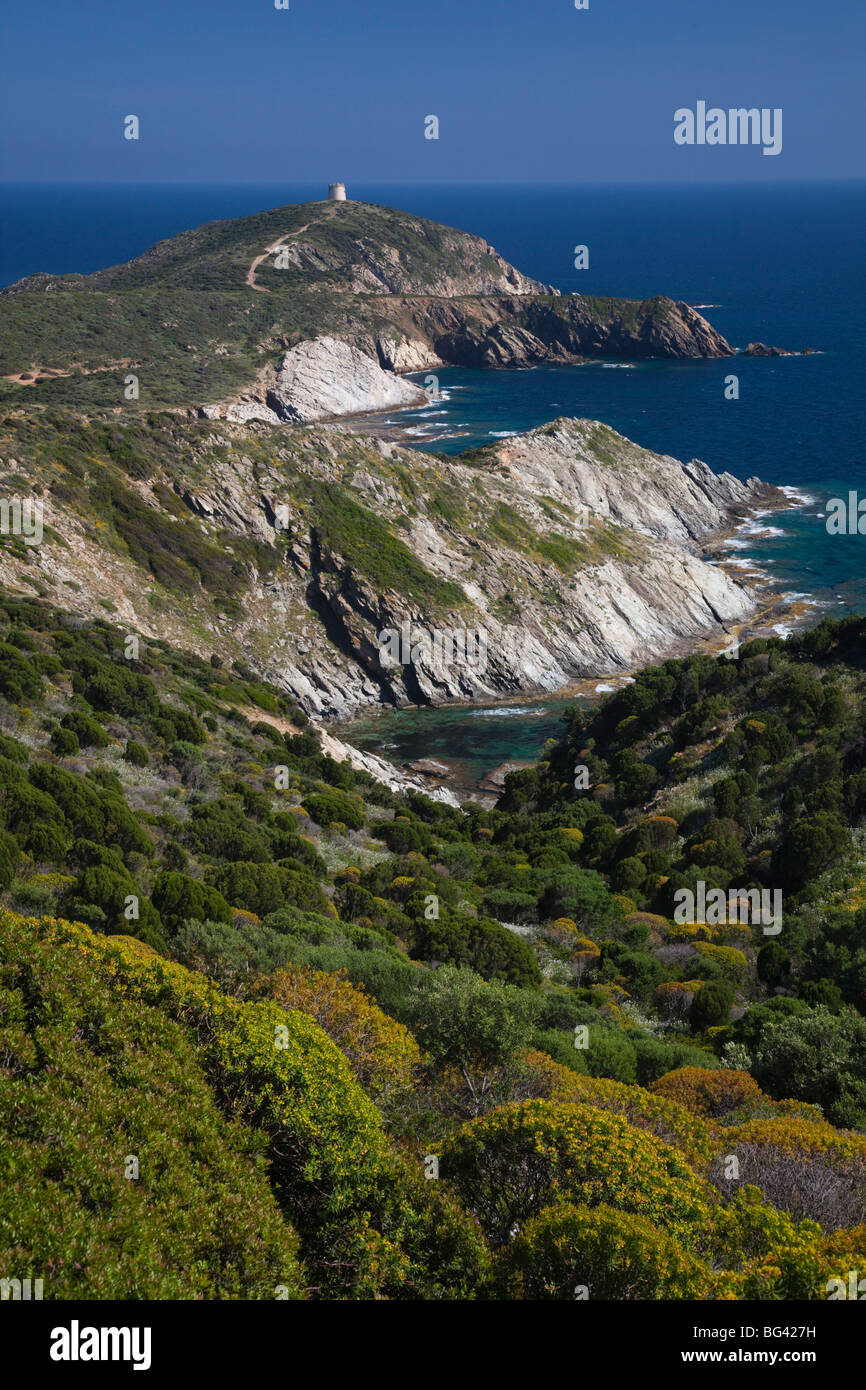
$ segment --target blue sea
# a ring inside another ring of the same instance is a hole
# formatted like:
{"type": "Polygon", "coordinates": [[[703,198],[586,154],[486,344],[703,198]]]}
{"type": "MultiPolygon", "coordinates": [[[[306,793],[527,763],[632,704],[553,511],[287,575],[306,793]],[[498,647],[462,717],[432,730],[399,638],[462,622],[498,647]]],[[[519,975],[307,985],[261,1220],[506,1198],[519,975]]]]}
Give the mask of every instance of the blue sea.
{"type": "MultiPolygon", "coordinates": [[[[788,487],[807,500],[800,508],[768,519],[770,529],[739,537],[736,552],[745,566],[755,562],[785,590],[818,598],[816,613],[866,613],[866,536],[828,536],[822,513],[828,498],[866,488],[866,183],[808,185],[625,187],[543,187],[351,186],[350,197],[404,209],[482,235],[524,272],[568,292],[644,298],[660,292],[698,307],[735,348],[757,340],[814,355],[714,361],[617,363],[498,372],[449,369],[438,372],[443,399],[424,411],[400,416],[418,447],[452,453],[564,415],[596,418],[651,449],[788,487]],[[733,371],[739,379],[739,400],[725,400],[724,379],[733,371]],[[589,269],[573,268],[577,245],[589,248],[589,269]]],[[[158,240],[209,220],[242,216],[265,208],[324,197],[324,186],[4,186],[0,216],[0,282],[7,284],[34,271],[87,272],[137,256],[158,240]]],[[[526,756],[541,726],[534,712],[490,725],[486,768],[505,756],[526,756]]],[[[431,727],[407,713],[386,719],[374,744],[387,750],[389,726],[403,758],[428,752],[431,727]]],[[[446,743],[457,734],[442,710],[431,715],[446,743]]],[[[467,751],[477,746],[481,725],[466,725],[467,751]]]]}

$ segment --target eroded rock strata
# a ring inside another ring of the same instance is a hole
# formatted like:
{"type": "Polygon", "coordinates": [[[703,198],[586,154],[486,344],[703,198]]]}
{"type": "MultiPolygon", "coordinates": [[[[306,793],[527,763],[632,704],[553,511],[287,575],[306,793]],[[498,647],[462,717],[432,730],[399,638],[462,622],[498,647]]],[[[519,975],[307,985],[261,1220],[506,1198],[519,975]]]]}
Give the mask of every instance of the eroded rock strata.
{"type": "Polygon", "coordinates": [[[39,591],[77,614],[110,613],[135,632],[239,663],[294,695],[315,718],[341,721],[377,704],[440,702],[556,690],[577,679],[622,671],[750,616],[755,606],[754,591],[698,556],[703,542],[758,506],[785,502],[776,489],[646,451],[597,421],[561,420],[464,456],[442,459],[332,426],[298,427],[160,416],[133,446],[104,438],[97,456],[85,426],[55,418],[37,431],[0,432],[4,476],[29,476],[45,498],[46,536],[41,546],[3,548],[0,582],[25,592],[39,591]],[[399,631],[408,624],[409,650],[396,663],[384,652],[382,633],[399,631]],[[484,663],[459,634],[485,633],[484,663]],[[429,638],[438,633],[457,637],[438,645],[429,638]]]}

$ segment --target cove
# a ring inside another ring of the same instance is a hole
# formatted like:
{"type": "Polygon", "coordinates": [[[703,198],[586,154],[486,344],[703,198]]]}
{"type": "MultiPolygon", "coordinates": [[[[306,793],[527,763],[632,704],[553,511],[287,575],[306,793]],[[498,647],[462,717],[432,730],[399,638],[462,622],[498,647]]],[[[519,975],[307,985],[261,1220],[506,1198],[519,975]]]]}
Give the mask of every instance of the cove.
{"type": "Polygon", "coordinates": [[[390,709],[340,728],[340,736],[363,751],[376,753],[397,766],[430,758],[446,766],[456,790],[466,793],[476,790],[484,779],[505,761],[536,761],[541,757],[546,740],[563,736],[565,711],[592,703],[582,695],[567,698],[478,706],[443,706],[431,708],[390,709]]]}

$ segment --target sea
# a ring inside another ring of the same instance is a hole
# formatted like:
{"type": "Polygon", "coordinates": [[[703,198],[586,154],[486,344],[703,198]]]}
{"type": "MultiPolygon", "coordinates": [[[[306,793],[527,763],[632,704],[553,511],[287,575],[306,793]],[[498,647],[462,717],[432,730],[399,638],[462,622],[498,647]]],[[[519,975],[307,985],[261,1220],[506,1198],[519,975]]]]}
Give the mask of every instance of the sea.
{"type": "MultiPolygon", "coordinates": [[[[825,519],[828,500],[866,492],[866,182],[766,185],[580,186],[349,185],[349,197],[394,207],[479,234],[522,271],[567,293],[645,298],[661,293],[696,306],[737,350],[756,340],[800,355],[699,361],[594,362],[586,365],[495,372],[439,369],[439,399],[425,409],[382,418],[406,430],[415,448],[452,454],[566,415],[599,419],[643,446],[685,460],[696,458],[744,479],[754,475],[787,489],[798,507],[752,523],[730,541],[730,554],[745,569],[761,569],[782,591],[814,600],[813,616],[866,613],[866,535],[829,535],[825,519]],[[587,247],[588,268],[575,269],[577,247],[587,247]],[[738,377],[737,400],[726,380],[738,377]]],[[[129,260],[162,239],[207,221],[324,197],[324,185],[5,185],[0,188],[0,285],[38,271],[84,273],[129,260]]],[[[508,757],[534,757],[549,732],[556,705],[542,702],[490,710],[402,711],[382,716],[364,742],[397,760],[432,756],[433,743],[460,741],[467,773],[480,775],[508,757]]]]}

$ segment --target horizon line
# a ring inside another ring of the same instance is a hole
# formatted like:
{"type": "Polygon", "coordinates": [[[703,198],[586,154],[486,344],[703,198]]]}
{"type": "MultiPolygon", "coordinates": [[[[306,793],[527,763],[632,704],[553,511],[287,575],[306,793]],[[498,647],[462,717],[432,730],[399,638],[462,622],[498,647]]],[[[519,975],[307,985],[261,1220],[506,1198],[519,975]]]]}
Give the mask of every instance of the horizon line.
{"type": "MultiPolygon", "coordinates": [[[[480,182],[476,180],[399,181],[373,178],[358,178],[355,186],[373,186],[398,188],[458,188],[475,189],[522,188],[528,189],[549,188],[565,189],[666,187],[673,188],[761,188],[769,192],[774,188],[822,184],[831,185],[866,184],[866,174],[846,176],[807,176],[791,178],[775,178],[771,181],[759,179],[664,179],[561,181],[510,181],[480,182]]],[[[125,180],[103,179],[84,180],[0,178],[0,187],[127,188],[147,187],[212,188],[299,187],[320,186],[319,179],[305,178],[293,180],[215,180],[153,179],[125,180]]],[[[352,180],[343,180],[348,186],[352,180]]]]}

